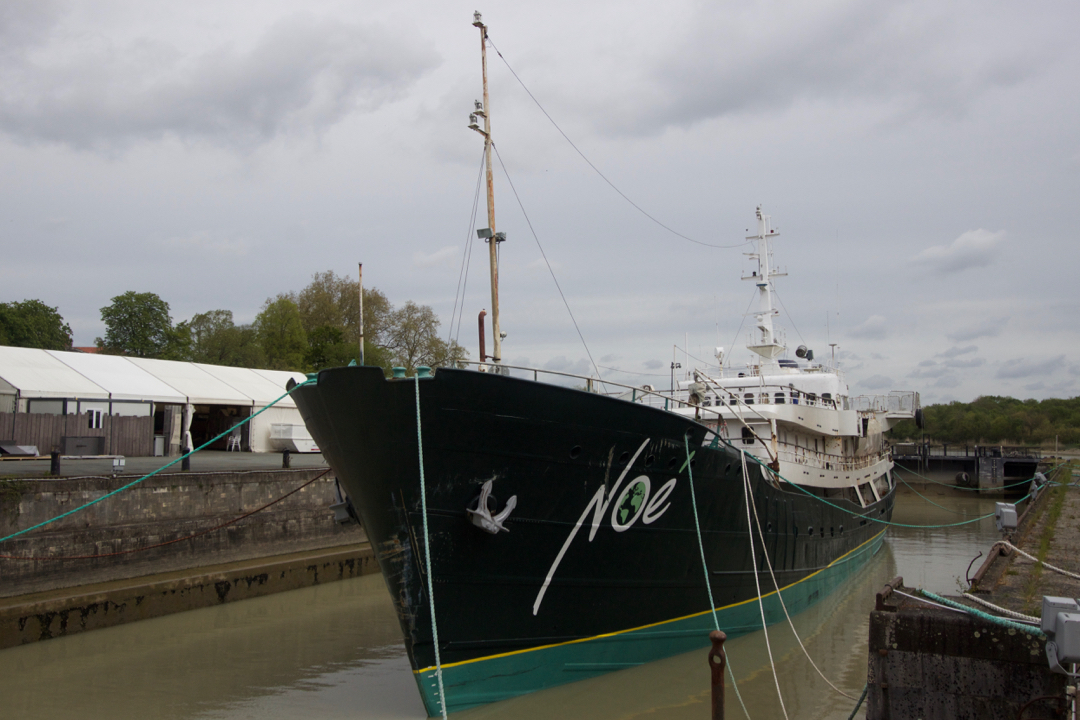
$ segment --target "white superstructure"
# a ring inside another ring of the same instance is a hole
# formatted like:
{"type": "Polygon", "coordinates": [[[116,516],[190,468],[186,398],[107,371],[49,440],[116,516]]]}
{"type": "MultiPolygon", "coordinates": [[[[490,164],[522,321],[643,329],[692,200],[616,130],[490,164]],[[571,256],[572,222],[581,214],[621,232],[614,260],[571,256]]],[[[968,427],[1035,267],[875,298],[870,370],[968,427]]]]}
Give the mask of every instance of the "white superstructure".
{"type": "MultiPolygon", "coordinates": [[[[778,236],[759,207],[757,211],[758,233],[747,238],[756,242],[755,252],[748,254],[757,260],[757,270],[745,278],[756,283],[760,299],[753,315],[756,325],[746,346],[758,359],[738,371],[722,367],[719,372],[694,369],[691,378],[679,384],[681,398],[691,403],[672,411],[696,416],[735,446],[754,454],[794,484],[819,488],[825,497],[845,497],[865,506],[886,494],[893,485],[891,452],[882,434],[904,418],[922,422],[917,392],[892,392],[885,396],[851,396],[839,368],[814,362],[813,352],[800,345],[795,359],[780,358],[787,350],[782,331],[774,327],[773,279],[785,275],[774,270],[770,241],[778,236]]],[[[641,400],[653,404],[664,401],[653,394],[641,400]]],[[[718,348],[717,356],[723,364],[723,353],[718,348]]]]}

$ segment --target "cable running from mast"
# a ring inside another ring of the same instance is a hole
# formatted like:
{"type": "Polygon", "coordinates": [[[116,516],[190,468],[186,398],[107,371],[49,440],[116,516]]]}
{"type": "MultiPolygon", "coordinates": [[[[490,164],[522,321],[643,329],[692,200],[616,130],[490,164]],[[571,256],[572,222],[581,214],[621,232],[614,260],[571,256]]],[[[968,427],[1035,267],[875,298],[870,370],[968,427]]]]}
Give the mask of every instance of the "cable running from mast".
{"type": "Polygon", "coordinates": [[[732,245],[717,245],[700,241],[678,232],[654,217],[636,203],[622,191],[606,176],[597,167],[577,146],[560,127],[523,82],[488,36],[487,41],[492,47],[514,77],[545,116],[583,160],[620,196],[643,215],[657,225],[678,237],[688,241],[702,246],[719,249],[733,249],[745,245],[747,241],[732,245]]]}
{"type": "Polygon", "coordinates": [[[460,336],[460,326],[464,311],[464,295],[467,282],[469,263],[471,256],[472,241],[480,194],[483,179],[484,163],[486,153],[482,153],[480,165],[472,207],[463,255],[462,267],[459,273],[459,279],[454,308],[449,326],[447,343],[449,347],[451,337],[456,343],[460,336]],[[461,304],[461,315],[458,314],[458,307],[459,299],[461,304]],[[457,319],[457,328],[455,333],[454,325],[455,315],[457,319]]]}
{"type": "Polygon", "coordinates": [[[600,382],[603,382],[599,368],[596,364],[575,318],[543,249],[538,237],[506,168],[496,145],[492,141],[491,146],[494,151],[510,187],[520,208],[548,269],[580,339],[600,382]]]}

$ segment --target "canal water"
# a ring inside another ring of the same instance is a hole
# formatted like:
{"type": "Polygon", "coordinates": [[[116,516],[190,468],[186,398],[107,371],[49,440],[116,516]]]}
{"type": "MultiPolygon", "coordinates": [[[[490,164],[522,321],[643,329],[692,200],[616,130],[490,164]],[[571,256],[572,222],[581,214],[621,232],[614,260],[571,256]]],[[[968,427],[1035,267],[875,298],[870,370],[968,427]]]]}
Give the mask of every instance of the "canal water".
{"type": "MultiPolygon", "coordinates": [[[[52,640],[0,651],[0,717],[13,719],[76,717],[86,720],[160,719],[167,720],[307,720],[399,718],[425,718],[382,576],[374,575],[52,640]]],[[[866,680],[868,616],[881,585],[900,574],[907,585],[939,592],[958,592],[970,560],[998,539],[992,518],[954,528],[891,528],[882,549],[862,571],[816,605],[793,619],[796,631],[818,666],[839,688],[857,699],[866,680]]],[[[517,718],[703,719],[709,717],[710,691],[706,649],[453,715],[461,720],[517,718]]],[[[777,681],[773,675],[762,631],[727,642],[730,661],[751,718],[782,718],[776,683],[790,719],[846,719],[856,703],[830,689],[811,667],[786,623],[769,628],[777,681]]],[[[919,488],[926,501],[901,485],[894,522],[925,526],[954,523],[994,512],[994,501],[938,488],[919,488]]],[[[745,717],[729,683],[726,717],[745,717]]]]}

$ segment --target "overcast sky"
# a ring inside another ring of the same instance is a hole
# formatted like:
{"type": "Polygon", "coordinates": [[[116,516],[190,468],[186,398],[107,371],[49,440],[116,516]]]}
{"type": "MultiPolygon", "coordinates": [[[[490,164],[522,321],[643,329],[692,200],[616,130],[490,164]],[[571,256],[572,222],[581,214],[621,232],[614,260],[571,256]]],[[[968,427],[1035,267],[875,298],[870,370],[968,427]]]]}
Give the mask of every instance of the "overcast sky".
{"type": "MultiPolygon", "coordinates": [[[[538,247],[543,248],[596,363],[609,379],[666,387],[675,346],[705,361],[720,344],[738,364],[747,360],[745,315],[755,289],[738,278],[750,268],[742,242],[760,203],[780,232],[774,259],[790,275],[776,282],[790,345],[807,344],[823,359],[835,342],[854,395],[907,388],[921,392],[924,404],[994,395],[1042,398],[1080,395],[1080,251],[1070,221],[1080,195],[1080,5],[1074,2],[703,2],[456,2],[8,2],[0,3],[1,302],[36,298],[59,308],[82,346],[104,333],[99,309],[127,290],[156,292],[170,304],[176,322],[219,307],[250,323],[267,297],[304,287],[319,270],[352,276],[363,261],[365,285],[381,288],[396,305],[409,299],[435,307],[449,333],[465,243],[487,219],[470,223],[483,139],[465,127],[473,99],[481,96],[479,31],[471,25],[473,9],[482,10],[493,43],[566,135],[619,190],[664,225],[711,248],[681,238],[642,215],[597,175],[536,106],[493,50],[489,52],[493,137],[541,246],[536,242],[502,170],[496,178],[497,227],[507,233],[500,271],[506,361],[587,373],[588,359],[538,247]]],[[[476,357],[476,313],[490,307],[484,244],[472,249],[459,341],[476,357]]]]}

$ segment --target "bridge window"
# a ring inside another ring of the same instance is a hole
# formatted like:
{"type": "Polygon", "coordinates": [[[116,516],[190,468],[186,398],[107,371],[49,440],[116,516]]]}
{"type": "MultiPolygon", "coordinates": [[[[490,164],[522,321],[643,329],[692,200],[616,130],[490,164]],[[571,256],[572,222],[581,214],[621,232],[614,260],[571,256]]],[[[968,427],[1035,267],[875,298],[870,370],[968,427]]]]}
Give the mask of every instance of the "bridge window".
{"type": "Polygon", "coordinates": [[[744,426],[742,429],[742,440],[743,444],[750,445],[754,444],[755,440],[754,434],[750,428],[744,426]]]}
{"type": "Polygon", "coordinates": [[[783,392],[776,392],[774,396],[775,404],[785,404],[786,400],[785,401],[785,396],[783,392]]]}
{"type": "Polygon", "coordinates": [[[746,404],[754,404],[754,394],[749,392],[744,394],[744,399],[746,404]]]}

